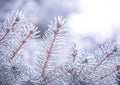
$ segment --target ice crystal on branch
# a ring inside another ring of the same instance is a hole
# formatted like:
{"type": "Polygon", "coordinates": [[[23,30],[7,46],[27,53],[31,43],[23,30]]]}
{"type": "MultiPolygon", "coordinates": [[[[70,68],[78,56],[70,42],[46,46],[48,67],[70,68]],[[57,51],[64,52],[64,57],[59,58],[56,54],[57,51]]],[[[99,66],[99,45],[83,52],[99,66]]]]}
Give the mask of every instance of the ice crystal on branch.
{"type": "Polygon", "coordinates": [[[90,53],[86,51],[85,50],[81,51],[77,44],[74,43],[71,47],[71,43],[67,42],[67,43],[69,47],[66,46],[66,41],[68,37],[68,32],[66,22],[60,17],[55,18],[55,20],[50,22],[50,24],[43,37],[38,50],[34,52],[36,54],[32,57],[37,57],[36,61],[36,65],[32,67],[28,65],[26,65],[24,59],[22,58],[26,57],[25,53],[25,50],[29,50],[27,48],[31,43],[39,32],[35,26],[27,21],[22,12],[12,12],[7,18],[3,24],[0,24],[0,85],[119,85],[120,83],[120,47],[118,43],[108,42],[98,48],[94,53],[90,53]],[[62,64],[58,65],[60,57],[67,60],[67,61],[62,64]]]}
{"type": "Polygon", "coordinates": [[[57,17],[59,18],[55,18],[55,22],[52,22],[51,20],[51,24],[47,27],[49,27],[47,31],[46,30],[45,34],[43,38],[43,42],[44,40],[42,47],[40,47],[40,52],[38,56],[39,56],[38,63],[38,68],[40,68],[39,71],[41,74],[41,76],[43,76],[50,71],[55,68],[55,64],[57,64],[57,61],[61,55],[60,53],[62,53],[63,48],[62,46],[64,45],[62,45],[64,42],[66,34],[65,31],[66,33],[66,28],[64,24],[64,20],[62,20],[62,17],[57,17]]]}
{"type": "Polygon", "coordinates": [[[20,81],[18,80],[24,76],[25,75],[22,75],[24,72],[26,68],[26,66],[24,64],[22,56],[23,57],[24,57],[23,54],[26,47],[26,45],[30,39],[34,37],[36,33],[36,27],[27,21],[22,13],[23,12],[16,11],[18,12],[13,12],[7,16],[7,18],[3,24],[2,25],[0,31],[0,81],[3,85],[8,83],[8,85],[16,85],[17,81],[20,81]]]}

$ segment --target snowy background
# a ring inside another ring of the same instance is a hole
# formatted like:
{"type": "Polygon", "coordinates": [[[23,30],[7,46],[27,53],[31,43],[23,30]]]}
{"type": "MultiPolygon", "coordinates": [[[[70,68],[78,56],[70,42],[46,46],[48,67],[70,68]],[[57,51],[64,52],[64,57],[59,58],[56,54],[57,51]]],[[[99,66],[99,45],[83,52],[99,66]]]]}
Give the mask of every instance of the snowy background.
{"type": "MultiPolygon", "coordinates": [[[[18,10],[23,11],[23,12],[29,21],[35,24],[41,31],[41,38],[46,28],[49,23],[49,21],[55,19],[53,18],[59,16],[63,16],[63,18],[67,18],[70,31],[71,35],[71,39],[74,40],[79,43],[81,48],[84,48],[90,51],[94,50],[95,49],[100,45],[104,43],[106,40],[119,41],[120,37],[120,0],[0,0],[0,21],[3,22],[5,18],[6,14],[13,10],[13,11],[18,10]]],[[[30,53],[32,53],[34,49],[32,47],[32,50],[30,50],[30,53]]],[[[35,49],[37,46],[37,42],[35,42],[36,46],[35,49]]]]}
{"type": "Polygon", "coordinates": [[[79,43],[81,43],[81,47],[90,48],[90,49],[93,48],[93,49],[97,47],[98,47],[99,44],[103,44],[107,40],[118,41],[119,43],[120,35],[120,0],[78,0],[79,6],[78,5],[79,13],[74,13],[70,15],[70,19],[68,20],[71,28],[72,28],[72,33],[77,40],[79,39],[79,43]]]}

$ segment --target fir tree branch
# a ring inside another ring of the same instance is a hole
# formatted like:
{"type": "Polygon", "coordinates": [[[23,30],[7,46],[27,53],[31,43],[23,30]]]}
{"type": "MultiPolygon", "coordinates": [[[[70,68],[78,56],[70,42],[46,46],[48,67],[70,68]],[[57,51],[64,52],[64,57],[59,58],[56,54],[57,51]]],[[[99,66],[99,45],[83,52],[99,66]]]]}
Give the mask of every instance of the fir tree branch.
{"type": "Polygon", "coordinates": [[[100,78],[94,81],[93,80],[93,84],[94,84],[101,80],[105,79],[105,78],[110,76],[117,71],[120,70],[120,65],[117,65],[116,68],[117,69],[115,69],[111,72],[110,73],[100,77],[100,78]]]}
{"type": "Polygon", "coordinates": [[[65,72],[52,79],[43,84],[46,85],[47,85],[47,84],[56,80],[64,76],[65,75],[66,75],[72,71],[74,70],[72,69],[70,69],[65,72]]]}
{"type": "Polygon", "coordinates": [[[13,61],[13,59],[19,51],[24,45],[27,41],[27,40],[31,38],[32,34],[34,33],[33,30],[30,30],[29,34],[28,34],[24,40],[23,40],[21,44],[15,52],[13,52],[13,56],[10,58],[9,63],[12,59],[13,61]]]}
{"type": "Polygon", "coordinates": [[[11,31],[15,28],[15,26],[20,20],[19,16],[18,18],[17,16],[15,20],[11,25],[11,26],[6,29],[6,33],[4,34],[0,40],[0,43],[5,39],[10,32],[11,31]]]}
{"type": "MultiPolygon", "coordinates": [[[[79,79],[79,77],[84,70],[85,66],[86,65],[82,66],[80,70],[78,76],[77,74],[77,78],[73,83],[73,85],[77,85],[76,84],[79,79]]],[[[81,63],[84,64],[88,64],[88,59],[86,59],[81,63]]]]}
{"type": "Polygon", "coordinates": [[[72,56],[73,58],[72,63],[74,63],[76,58],[78,54],[77,51],[75,43],[72,48],[72,53],[73,51],[72,56]]]}
{"type": "Polygon", "coordinates": [[[114,50],[112,52],[108,53],[106,53],[105,57],[97,64],[95,66],[92,70],[92,71],[88,73],[87,77],[86,77],[82,80],[86,80],[88,76],[89,77],[100,65],[113,55],[115,51],[116,53],[117,49],[118,48],[114,48],[114,50]]]}
{"type": "Polygon", "coordinates": [[[61,26],[61,24],[59,23],[57,23],[57,28],[54,30],[53,31],[54,34],[52,42],[51,42],[49,50],[48,49],[46,60],[43,67],[41,76],[44,76],[46,67],[47,67],[47,64],[49,60],[51,54],[54,44],[55,41],[61,26]]]}

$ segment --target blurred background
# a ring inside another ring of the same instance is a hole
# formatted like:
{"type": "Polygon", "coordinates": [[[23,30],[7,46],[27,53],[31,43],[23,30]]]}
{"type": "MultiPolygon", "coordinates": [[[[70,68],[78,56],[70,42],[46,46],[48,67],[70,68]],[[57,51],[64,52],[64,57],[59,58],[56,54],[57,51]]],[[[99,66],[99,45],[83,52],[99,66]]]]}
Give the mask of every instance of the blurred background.
{"type": "Polygon", "coordinates": [[[9,11],[15,11],[13,10],[17,11],[15,10],[23,11],[23,12],[29,21],[33,23],[37,26],[38,26],[40,30],[43,31],[43,32],[41,32],[41,35],[43,35],[45,29],[46,29],[48,24],[49,24],[50,20],[54,20],[54,18],[58,16],[62,16],[64,18],[68,17],[70,14],[78,11],[77,7],[76,3],[77,5],[77,2],[73,0],[69,1],[71,0],[0,0],[0,21],[2,21],[3,22],[7,13],[11,12],[9,11]]]}
{"type": "Polygon", "coordinates": [[[59,16],[63,16],[63,18],[67,18],[68,22],[67,24],[68,24],[70,30],[71,36],[72,34],[71,39],[74,40],[79,43],[81,48],[84,48],[90,51],[94,50],[97,47],[105,42],[107,41],[105,40],[119,41],[120,37],[120,0],[0,0],[0,21],[3,22],[4,22],[6,14],[10,12],[11,11],[18,10],[23,11],[23,12],[29,21],[35,24],[41,31],[41,38],[47,28],[47,26],[49,23],[49,21],[55,19],[53,18],[59,16]]]}

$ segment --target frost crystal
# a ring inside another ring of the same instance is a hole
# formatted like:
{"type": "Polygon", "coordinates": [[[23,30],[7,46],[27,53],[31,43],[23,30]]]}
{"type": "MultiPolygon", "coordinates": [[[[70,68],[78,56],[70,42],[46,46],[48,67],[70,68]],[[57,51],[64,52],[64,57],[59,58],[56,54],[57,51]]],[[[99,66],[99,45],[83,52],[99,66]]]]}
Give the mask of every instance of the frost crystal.
{"type": "Polygon", "coordinates": [[[34,38],[39,37],[35,35],[39,32],[35,26],[27,21],[22,12],[16,11],[18,12],[13,12],[9,14],[7,18],[3,24],[0,23],[0,85],[119,85],[120,83],[120,48],[118,43],[114,43],[109,41],[107,42],[103,45],[98,48],[93,54],[89,53],[86,51],[81,51],[77,45],[73,43],[73,46],[67,45],[70,47],[65,46],[67,41],[67,43],[68,44],[67,40],[68,36],[68,28],[65,21],[60,17],[55,18],[54,22],[50,20],[50,25],[48,25],[48,28],[45,33],[39,46],[39,48],[37,52],[33,52],[35,53],[36,64],[32,67],[28,65],[26,65],[24,59],[28,45],[32,45],[30,41],[36,39],[34,38]],[[61,57],[65,59],[67,57],[67,61],[61,64],[59,64],[59,60],[61,57]],[[66,49],[70,51],[65,51],[66,49]]]}

